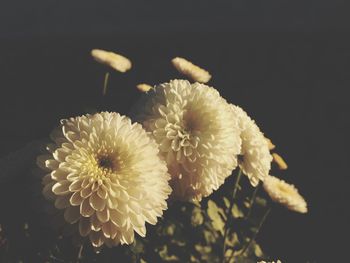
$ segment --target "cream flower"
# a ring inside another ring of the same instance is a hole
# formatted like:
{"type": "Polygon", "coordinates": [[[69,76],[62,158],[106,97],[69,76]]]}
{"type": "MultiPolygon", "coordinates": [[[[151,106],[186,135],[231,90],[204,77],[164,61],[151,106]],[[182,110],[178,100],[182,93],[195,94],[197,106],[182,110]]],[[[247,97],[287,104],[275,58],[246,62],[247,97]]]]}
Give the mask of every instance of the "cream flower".
{"type": "Polygon", "coordinates": [[[263,187],[267,193],[273,201],[282,204],[290,210],[301,213],[307,213],[307,205],[303,197],[299,194],[297,189],[293,185],[289,184],[282,180],[272,176],[268,176],[263,183],[263,187]]]}
{"type": "Polygon", "coordinates": [[[162,84],[154,88],[146,95],[144,103],[139,112],[138,118],[143,124],[146,130],[150,132],[159,145],[160,151],[167,163],[169,171],[172,176],[171,184],[173,189],[174,198],[185,200],[201,200],[201,198],[209,195],[218,188],[237,166],[237,155],[239,154],[241,141],[239,135],[237,119],[229,104],[223,99],[215,89],[199,83],[191,84],[185,80],[174,80],[169,83],[162,84]]]}
{"type": "Polygon", "coordinates": [[[239,107],[231,104],[233,110],[238,117],[239,121],[239,126],[241,130],[241,134],[240,136],[242,140],[241,154],[242,158],[240,162],[240,166],[244,174],[247,175],[252,185],[256,186],[261,179],[262,182],[269,173],[271,166],[272,157],[270,153],[268,143],[263,134],[258,127],[254,121],[248,116],[246,112],[239,107]]]}
{"type": "Polygon", "coordinates": [[[139,91],[147,93],[148,91],[152,89],[152,86],[151,86],[147,84],[142,83],[140,84],[139,84],[136,86],[139,91]]]}
{"type": "Polygon", "coordinates": [[[134,231],[144,237],[146,233],[145,223],[155,224],[167,206],[166,200],[171,192],[168,182],[170,178],[165,162],[158,157],[158,146],[146,133],[139,124],[132,124],[130,119],[117,113],[105,112],[62,120],[60,128],[54,131],[51,137],[55,143],[47,147],[51,154],[38,157],[38,165],[49,173],[43,179],[44,188],[43,193],[45,197],[53,201],[57,209],[64,209],[64,219],[71,224],[77,223],[81,237],[89,236],[94,247],[99,247],[105,244],[109,246],[132,243],[134,239],[134,231]]]}
{"type": "Polygon", "coordinates": [[[104,64],[116,70],[116,71],[123,72],[123,73],[131,69],[132,65],[131,61],[127,58],[121,55],[111,52],[98,49],[95,49],[91,51],[91,53],[92,57],[98,62],[102,64],[104,64]]]}
{"type": "Polygon", "coordinates": [[[195,65],[189,61],[183,58],[177,57],[173,59],[172,58],[172,63],[175,68],[181,73],[185,75],[191,79],[191,80],[203,83],[207,83],[211,78],[211,76],[208,71],[205,70],[195,65]]]}

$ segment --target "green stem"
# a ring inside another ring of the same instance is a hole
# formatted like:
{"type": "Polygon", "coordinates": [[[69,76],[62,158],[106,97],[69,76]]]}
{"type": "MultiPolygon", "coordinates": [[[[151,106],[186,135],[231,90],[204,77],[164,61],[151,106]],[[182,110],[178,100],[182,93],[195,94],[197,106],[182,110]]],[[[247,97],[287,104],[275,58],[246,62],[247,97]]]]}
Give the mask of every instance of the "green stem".
{"type": "MultiPolygon", "coordinates": [[[[239,169],[239,172],[238,172],[234,187],[233,193],[232,197],[234,201],[235,198],[238,190],[239,185],[239,182],[242,175],[242,171],[243,170],[239,169]]],[[[231,206],[233,206],[232,204],[231,206]]]]}
{"type": "Polygon", "coordinates": [[[250,200],[248,213],[247,214],[245,218],[246,219],[248,219],[250,217],[252,210],[253,207],[255,202],[257,193],[259,189],[260,184],[258,184],[255,188],[250,200]]]}
{"type": "Polygon", "coordinates": [[[79,247],[77,259],[77,263],[79,263],[81,261],[82,257],[83,248],[83,244],[79,247]]]}
{"type": "Polygon", "coordinates": [[[225,224],[223,242],[224,242],[223,247],[223,251],[222,262],[225,263],[226,242],[227,237],[229,229],[227,226],[228,224],[229,218],[231,214],[231,211],[233,207],[236,196],[239,186],[239,182],[242,175],[242,171],[240,168],[235,181],[232,197],[232,200],[230,204],[230,207],[228,208],[226,220],[225,224]]]}
{"type": "Polygon", "coordinates": [[[107,92],[109,77],[110,73],[108,72],[106,72],[104,77],[103,92],[102,91],[103,96],[105,96],[107,92]]]}
{"type": "Polygon", "coordinates": [[[262,227],[262,226],[270,212],[271,212],[272,207],[269,207],[263,216],[258,226],[258,228],[255,232],[252,237],[244,248],[240,254],[244,254],[248,248],[249,248],[252,243],[256,238],[262,227]]]}

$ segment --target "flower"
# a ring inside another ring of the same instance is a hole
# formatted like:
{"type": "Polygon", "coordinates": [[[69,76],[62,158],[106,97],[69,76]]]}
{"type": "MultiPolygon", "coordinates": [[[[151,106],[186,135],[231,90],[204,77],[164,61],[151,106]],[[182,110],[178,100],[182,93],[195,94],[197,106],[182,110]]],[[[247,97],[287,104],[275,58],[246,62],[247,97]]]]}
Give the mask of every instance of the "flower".
{"type": "Polygon", "coordinates": [[[151,133],[158,144],[161,154],[167,162],[169,171],[172,177],[171,183],[174,198],[184,200],[201,200],[201,198],[209,195],[218,188],[237,166],[237,155],[239,154],[241,141],[239,135],[237,119],[229,104],[223,99],[215,89],[199,83],[192,84],[185,80],[174,80],[157,86],[145,95],[144,102],[138,111],[137,117],[143,124],[146,130],[151,133]]]}
{"type": "Polygon", "coordinates": [[[185,75],[194,81],[200,82],[203,83],[207,83],[211,78],[211,76],[208,71],[205,70],[195,65],[189,61],[183,58],[177,57],[173,59],[172,58],[172,63],[175,68],[181,73],[185,75]]]}
{"type": "Polygon", "coordinates": [[[64,209],[64,219],[71,224],[77,223],[80,235],[89,237],[93,246],[99,247],[105,244],[109,246],[132,243],[134,239],[134,231],[144,237],[146,233],[145,221],[154,225],[167,207],[166,201],[171,191],[168,182],[170,178],[165,164],[158,156],[158,146],[147,134],[139,124],[132,124],[130,119],[117,113],[102,112],[100,113],[62,120],[59,128],[54,131],[51,137],[55,144],[47,146],[50,154],[38,157],[38,165],[49,173],[43,179],[44,188],[43,193],[46,198],[53,201],[57,209],[64,209]]]}
{"type": "Polygon", "coordinates": [[[272,154],[274,162],[277,163],[278,166],[280,170],[284,170],[288,169],[288,165],[287,164],[284,160],[279,154],[275,153],[272,154]]]}
{"type": "Polygon", "coordinates": [[[139,84],[136,86],[138,90],[142,92],[146,92],[146,94],[149,90],[153,89],[151,88],[153,87],[147,84],[141,83],[143,84],[139,84]]]}
{"type": "Polygon", "coordinates": [[[271,166],[272,157],[269,150],[268,143],[259,128],[253,120],[249,117],[245,111],[238,106],[231,105],[232,109],[238,117],[239,121],[239,125],[241,132],[240,136],[242,140],[241,153],[242,158],[239,163],[240,167],[245,175],[249,178],[251,184],[255,186],[266,177],[269,173],[271,166]]]}
{"type": "Polygon", "coordinates": [[[268,176],[265,180],[263,184],[264,189],[273,201],[282,204],[290,210],[301,213],[307,213],[307,206],[306,202],[303,197],[299,194],[297,189],[293,185],[289,184],[282,180],[272,176],[268,176]]]}
{"type": "Polygon", "coordinates": [[[93,49],[91,52],[92,57],[98,62],[102,64],[106,65],[118,71],[123,73],[131,69],[132,65],[131,61],[127,58],[121,55],[111,52],[98,49],[93,49]]]}

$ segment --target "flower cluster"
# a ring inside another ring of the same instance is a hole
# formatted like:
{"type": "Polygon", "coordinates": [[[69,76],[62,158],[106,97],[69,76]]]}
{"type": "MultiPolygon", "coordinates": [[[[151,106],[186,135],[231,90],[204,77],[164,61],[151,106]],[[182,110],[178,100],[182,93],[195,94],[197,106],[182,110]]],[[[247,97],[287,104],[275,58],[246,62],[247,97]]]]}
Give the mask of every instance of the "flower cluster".
{"type": "MultiPolygon", "coordinates": [[[[112,112],[104,112],[62,120],[60,126],[51,133],[52,144],[47,145],[47,153],[38,157],[38,166],[47,173],[42,179],[44,196],[53,203],[57,210],[62,211],[64,220],[74,227],[81,237],[88,237],[94,247],[130,244],[135,241],[135,232],[143,238],[146,234],[146,223],[155,225],[169,205],[168,199],[186,201],[197,203],[217,190],[233,172],[237,168],[243,173],[252,186],[256,187],[261,181],[264,189],[273,201],[282,204],[292,211],[307,213],[307,205],[294,186],[270,175],[271,163],[274,159],[282,171],[288,166],[278,154],[269,152],[275,147],[243,109],[226,101],[215,88],[202,84],[210,81],[211,75],[203,69],[182,58],[175,58],[171,62],[180,72],[199,82],[191,83],[186,80],[173,80],[153,87],[143,83],[135,86],[143,93],[143,98],[133,110],[137,122],[133,123],[128,117],[112,112]]],[[[249,209],[246,215],[238,207],[236,193],[240,187],[239,182],[242,173],[238,173],[234,187],[232,200],[224,197],[225,209],[220,208],[212,200],[207,201],[208,211],[206,217],[199,204],[191,215],[192,226],[201,227],[208,218],[212,220],[212,231],[219,231],[220,235],[224,236],[223,259],[229,254],[235,256],[237,251],[233,251],[234,244],[238,242],[238,235],[231,237],[231,251],[225,250],[229,232],[226,228],[231,217],[249,219],[257,191],[248,203],[246,197],[244,203],[249,209]]],[[[99,62],[121,72],[131,69],[131,62],[121,55],[101,50],[93,50],[91,55],[99,62]]],[[[257,246],[254,240],[250,240],[244,248],[243,244],[248,239],[244,238],[239,246],[243,255],[251,244],[257,246]]],[[[209,246],[197,247],[201,252],[209,251],[209,246]]],[[[262,259],[259,249],[255,249],[256,256],[262,259]]],[[[163,257],[169,258],[166,250],[162,250],[163,257]]]]}

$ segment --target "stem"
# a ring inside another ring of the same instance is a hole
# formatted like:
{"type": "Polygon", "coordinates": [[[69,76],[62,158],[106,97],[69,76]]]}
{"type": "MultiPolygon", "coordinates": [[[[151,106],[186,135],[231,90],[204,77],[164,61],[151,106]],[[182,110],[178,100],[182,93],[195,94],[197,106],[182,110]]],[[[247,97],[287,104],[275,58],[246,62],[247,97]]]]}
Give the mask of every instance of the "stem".
{"type": "Polygon", "coordinates": [[[79,263],[82,258],[83,245],[82,244],[79,248],[77,260],[77,263],[78,261],[79,263]]]}
{"type": "Polygon", "coordinates": [[[250,200],[248,213],[247,214],[245,218],[246,219],[248,219],[250,217],[254,203],[255,203],[257,193],[259,189],[260,184],[258,184],[255,188],[251,198],[250,200]]]}
{"type": "Polygon", "coordinates": [[[261,220],[259,224],[258,228],[255,232],[252,237],[244,248],[240,254],[244,254],[248,248],[249,248],[252,243],[256,238],[261,229],[263,224],[265,221],[267,217],[271,211],[272,208],[270,206],[266,211],[261,220]]]}
{"type": "MultiPolygon", "coordinates": [[[[240,179],[242,175],[242,171],[243,170],[239,169],[239,172],[238,172],[234,187],[233,194],[232,196],[233,200],[235,199],[237,192],[239,184],[240,179]]],[[[231,206],[233,206],[232,203],[231,206]]],[[[232,207],[231,208],[232,210],[232,207]]]]}
{"type": "Polygon", "coordinates": [[[223,252],[222,250],[223,255],[223,258],[222,263],[225,263],[226,242],[227,237],[229,229],[228,230],[227,223],[231,214],[231,211],[233,207],[236,196],[238,190],[239,184],[240,179],[242,175],[242,171],[240,168],[235,181],[232,197],[232,200],[229,208],[228,208],[226,221],[225,224],[223,242],[224,242],[223,247],[223,252]]]}
{"type": "Polygon", "coordinates": [[[102,91],[103,96],[105,96],[107,91],[109,78],[110,73],[108,72],[106,72],[104,78],[103,89],[103,93],[102,91]]]}

